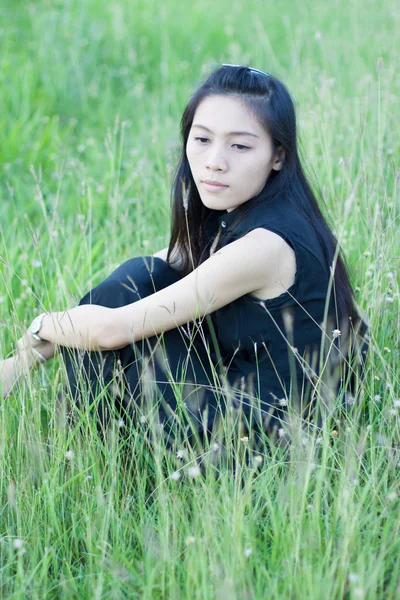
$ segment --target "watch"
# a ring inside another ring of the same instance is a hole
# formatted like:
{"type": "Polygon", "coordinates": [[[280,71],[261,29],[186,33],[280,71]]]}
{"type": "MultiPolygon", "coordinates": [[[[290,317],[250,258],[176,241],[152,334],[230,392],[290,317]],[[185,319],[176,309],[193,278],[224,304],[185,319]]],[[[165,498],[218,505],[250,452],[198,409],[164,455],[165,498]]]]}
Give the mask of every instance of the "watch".
{"type": "Polygon", "coordinates": [[[42,326],[42,322],[44,317],[47,313],[42,313],[34,319],[29,327],[29,330],[35,340],[46,342],[47,341],[40,337],[38,334],[42,326]]]}

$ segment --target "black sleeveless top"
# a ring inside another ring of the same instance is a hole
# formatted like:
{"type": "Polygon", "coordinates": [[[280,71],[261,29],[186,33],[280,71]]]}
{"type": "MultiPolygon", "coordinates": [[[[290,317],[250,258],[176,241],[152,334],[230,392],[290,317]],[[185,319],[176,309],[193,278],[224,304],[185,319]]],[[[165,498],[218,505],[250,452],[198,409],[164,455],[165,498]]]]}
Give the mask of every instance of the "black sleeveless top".
{"type": "Polygon", "coordinates": [[[303,214],[293,206],[287,206],[277,200],[263,200],[256,203],[251,200],[229,212],[212,210],[204,224],[204,233],[209,248],[219,233],[217,250],[257,228],[265,228],[282,237],[294,249],[296,260],[296,273],[293,285],[277,297],[265,300],[247,294],[209,315],[209,325],[215,332],[214,347],[211,351],[214,360],[223,366],[229,383],[236,386],[240,383],[266,405],[285,406],[290,395],[306,403],[312,394],[311,378],[317,373],[322,334],[321,330],[327,298],[330,270],[314,230],[303,214]],[[215,337],[218,343],[215,349],[215,337]]]}

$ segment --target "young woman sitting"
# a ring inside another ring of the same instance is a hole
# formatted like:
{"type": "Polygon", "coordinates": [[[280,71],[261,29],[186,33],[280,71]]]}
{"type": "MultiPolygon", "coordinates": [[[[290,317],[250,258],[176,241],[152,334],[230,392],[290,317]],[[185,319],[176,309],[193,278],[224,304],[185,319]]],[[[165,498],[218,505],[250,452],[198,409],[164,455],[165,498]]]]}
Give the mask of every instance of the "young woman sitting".
{"type": "Polygon", "coordinates": [[[172,231],[169,246],[152,256],[131,258],[82,298],[78,306],[59,312],[51,312],[38,316],[18,343],[18,355],[2,363],[3,391],[7,394],[23,369],[52,358],[57,348],[64,357],[71,397],[83,407],[95,402],[101,424],[107,421],[113,409],[148,420],[153,416],[167,437],[178,427],[207,434],[230,407],[241,412],[249,429],[256,427],[271,434],[283,428],[288,405],[298,407],[302,418],[311,418],[317,409],[331,410],[337,398],[354,393],[357,371],[363,365],[367,348],[365,322],[358,316],[349,279],[336,239],[323,217],[301,165],[297,149],[296,118],[293,104],[285,85],[275,77],[245,66],[224,65],[212,72],[190,99],[181,119],[182,149],[173,184],[172,231]]]}

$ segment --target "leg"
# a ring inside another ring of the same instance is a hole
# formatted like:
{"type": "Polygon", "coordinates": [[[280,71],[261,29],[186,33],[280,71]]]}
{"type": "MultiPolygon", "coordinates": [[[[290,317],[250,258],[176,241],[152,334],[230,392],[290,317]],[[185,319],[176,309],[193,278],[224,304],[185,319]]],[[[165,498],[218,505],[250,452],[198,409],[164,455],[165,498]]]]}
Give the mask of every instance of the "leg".
{"type": "MultiPolygon", "coordinates": [[[[67,349],[62,351],[66,366],[68,379],[74,401],[80,404],[96,404],[100,423],[105,424],[108,419],[107,405],[111,400],[106,397],[97,403],[97,398],[109,385],[113,398],[111,402],[118,402],[128,414],[133,414],[140,402],[146,413],[154,409],[154,402],[157,396],[161,402],[159,417],[162,423],[174,421],[177,405],[177,398],[183,397],[188,409],[201,427],[201,416],[199,412],[210,398],[210,387],[215,386],[204,330],[193,325],[194,334],[185,336],[185,327],[178,328],[114,352],[105,353],[83,352],[67,349]],[[121,376],[121,388],[110,382],[115,379],[115,365],[121,376]],[[173,380],[186,382],[180,391],[173,380]],[[87,386],[89,394],[84,394],[87,386]]],[[[97,304],[114,308],[132,303],[172,284],[180,279],[179,274],[160,258],[140,257],[129,260],[116,269],[110,276],[83,297],[79,304],[97,304]]],[[[212,420],[213,403],[210,404],[208,421],[212,420]]]]}

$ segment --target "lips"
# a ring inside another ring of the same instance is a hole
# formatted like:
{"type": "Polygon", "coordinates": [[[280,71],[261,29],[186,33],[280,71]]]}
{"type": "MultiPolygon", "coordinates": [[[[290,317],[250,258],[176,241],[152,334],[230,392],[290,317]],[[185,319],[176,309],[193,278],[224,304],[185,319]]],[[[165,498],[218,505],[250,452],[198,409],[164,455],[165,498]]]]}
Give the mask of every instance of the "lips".
{"type": "Polygon", "coordinates": [[[203,183],[217,187],[230,187],[226,185],[216,181],[206,180],[204,180],[203,183]]]}

